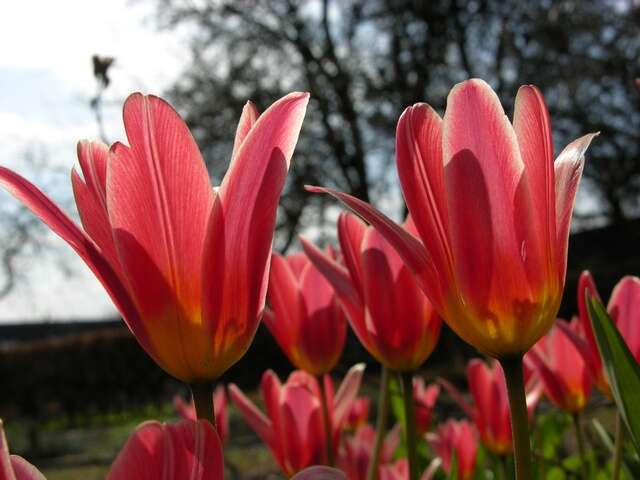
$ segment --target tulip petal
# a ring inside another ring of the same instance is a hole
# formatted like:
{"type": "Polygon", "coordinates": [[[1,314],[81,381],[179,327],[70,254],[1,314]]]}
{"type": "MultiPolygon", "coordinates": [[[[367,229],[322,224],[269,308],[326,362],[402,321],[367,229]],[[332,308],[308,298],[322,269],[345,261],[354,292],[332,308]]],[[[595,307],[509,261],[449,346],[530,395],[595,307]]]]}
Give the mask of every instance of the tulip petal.
{"type": "Polygon", "coordinates": [[[611,295],[608,307],[608,312],[615,323],[636,361],[640,362],[640,278],[633,276],[625,276],[615,287],[611,295]]]}
{"type": "Polygon", "coordinates": [[[301,308],[299,294],[298,281],[294,275],[286,259],[274,251],[271,257],[270,280],[268,290],[269,303],[274,312],[265,313],[263,318],[266,326],[284,351],[288,352],[294,339],[298,336],[297,330],[299,323],[296,318],[299,317],[301,308]]]}
{"type": "Polygon", "coordinates": [[[563,332],[583,358],[585,363],[590,370],[594,378],[596,378],[597,374],[596,368],[599,363],[601,364],[599,356],[596,351],[592,350],[589,346],[588,341],[572,328],[569,323],[560,319],[556,321],[556,326],[563,332]]]}
{"type": "Polygon", "coordinates": [[[351,322],[362,323],[363,309],[362,301],[358,292],[354,287],[351,277],[344,267],[317,248],[317,247],[302,237],[300,237],[300,241],[306,254],[315,267],[320,271],[333,287],[343,307],[351,322]]]}
{"type": "Polygon", "coordinates": [[[84,141],[78,143],[77,149],[79,162],[82,170],[83,178],[73,168],[71,178],[74,196],[79,215],[84,229],[87,233],[98,246],[105,257],[115,269],[119,270],[119,260],[114,242],[112,229],[109,221],[106,202],[106,175],[109,152],[108,147],[101,142],[92,142],[84,141]]]}
{"type": "Polygon", "coordinates": [[[125,128],[130,147],[117,143],[112,147],[107,180],[107,206],[121,265],[142,316],[156,325],[150,331],[155,348],[160,352],[181,352],[172,354],[175,360],[168,372],[185,381],[210,377],[211,365],[203,365],[193,359],[207,358],[208,340],[205,335],[195,333],[201,329],[201,282],[202,258],[206,227],[214,197],[206,169],[198,148],[186,125],[171,106],[158,97],[133,94],[126,100],[123,111],[125,128]]]}
{"type": "MultiPolygon", "coordinates": [[[[15,475],[15,480],[46,480],[45,476],[33,465],[31,464],[23,458],[17,455],[11,455],[11,465],[13,469],[13,474],[15,475]]],[[[10,480],[14,477],[2,477],[3,479],[10,480]]]]}
{"type": "Polygon", "coordinates": [[[477,415],[477,410],[465,399],[463,394],[450,382],[442,378],[438,378],[438,383],[446,390],[449,395],[458,405],[462,409],[466,416],[472,419],[477,415]]]}
{"type": "Polygon", "coordinates": [[[78,162],[81,168],[83,178],[83,182],[96,198],[106,213],[106,183],[109,152],[109,147],[101,141],[80,141],[77,145],[77,152],[78,162]]]}
{"type": "Polygon", "coordinates": [[[324,444],[324,430],[321,418],[321,408],[319,399],[306,387],[294,384],[284,386],[281,400],[283,427],[284,435],[282,441],[285,456],[291,463],[292,471],[296,472],[305,467],[323,462],[324,444]]]}
{"type": "Polygon", "coordinates": [[[306,190],[313,193],[327,193],[334,197],[355,213],[368,222],[382,234],[386,239],[393,246],[416,276],[419,283],[429,298],[435,303],[437,299],[443,298],[438,290],[437,271],[428,252],[420,241],[382,213],[370,205],[350,195],[328,188],[306,185],[306,190]]]}
{"type": "Polygon", "coordinates": [[[356,216],[345,212],[341,212],[338,219],[337,226],[337,230],[338,238],[345,265],[349,272],[353,284],[361,296],[363,292],[363,277],[360,260],[361,248],[363,239],[367,230],[366,224],[356,216]]]}
{"type": "Polygon", "coordinates": [[[214,352],[221,351],[224,345],[225,357],[217,359],[219,372],[223,372],[240,358],[247,349],[254,335],[264,308],[269,272],[269,263],[278,202],[284,183],[292,154],[297,141],[308,100],[308,94],[292,93],[277,101],[258,118],[239,148],[222,182],[209,220],[206,246],[203,259],[203,317],[215,340],[214,352]]]}
{"type": "Polygon", "coordinates": [[[260,438],[271,448],[274,444],[274,436],[272,424],[269,420],[242,392],[236,385],[230,384],[228,388],[233,403],[241,413],[247,422],[260,438]]]}
{"type": "Polygon", "coordinates": [[[560,154],[556,159],[554,165],[555,177],[556,211],[557,250],[559,257],[558,268],[558,274],[563,285],[566,272],[566,262],[571,219],[575,199],[584,164],[584,155],[591,142],[598,134],[591,133],[571,142],[560,154]]]}
{"type": "Polygon", "coordinates": [[[548,397],[557,405],[564,405],[564,395],[565,389],[556,376],[553,371],[539,352],[538,352],[536,346],[525,355],[525,361],[530,362],[531,366],[536,369],[545,388],[545,391],[548,397]]]}
{"type": "Polygon", "coordinates": [[[336,364],[343,349],[346,336],[346,322],[333,287],[319,270],[308,260],[308,265],[303,271],[300,278],[300,292],[303,302],[301,321],[297,327],[299,330],[297,344],[303,357],[300,361],[307,364],[299,367],[314,375],[325,373],[331,370],[336,364]]]}
{"type": "Polygon", "coordinates": [[[206,420],[193,421],[183,420],[175,424],[164,424],[154,421],[149,421],[140,425],[130,437],[114,462],[106,480],[118,480],[132,478],[139,480],[180,479],[190,480],[223,479],[224,468],[221,444],[213,426],[206,420]]]}
{"type": "Polygon", "coordinates": [[[57,235],[70,245],[73,249],[87,265],[102,284],[117,308],[123,316],[125,322],[140,344],[150,356],[160,363],[152,347],[137,310],[130,296],[114,270],[105,259],[93,242],[70,218],[41,191],[26,179],[6,168],[0,166],[0,185],[28,208],[38,217],[57,235]]]}
{"type": "Polygon", "coordinates": [[[448,234],[448,217],[445,190],[442,144],[442,119],[428,104],[416,104],[405,110],[399,119],[396,134],[397,169],[405,199],[421,238],[431,240],[429,252],[438,271],[442,276],[441,281],[448,281],[451,277],[453,265],[448,234]]]}
{"type": "Polygon", "coordinates": [[[14,476],[7,442],[2,422],[0,419],[0,479],[15,480],[15,476],[14,476]]]}
{"type": "Polygon", "coordinates": [[[476,359],[472,359],[469,363],[467,369],[467,375],[470,393],[472,394],[475,403],[477,407],[477,414],[473,417],[474,421],[492,422],[492,419],[499,416],[497,409],[496,399],[493,390],[493,379],[488,367],[482,360],[476,359]],[[496,412],[490,416],[486,413],[492,411],[496,412]]]}
{"type": "Polygon", "coordinates": [[[256,107],[252,102],[248,101],[243,108],[243,110],[237,127],[232,154],[232,162],[236,155],[236,154],[251,129],[259,117],[259,113],[256,107]]]}
{"type": "Polygon", "coordinates": [[[366,365],[363,363],[358,363],[350,368],[337,391],[334,398],[334,405],[333,420],[334,428],[340,428],[358,394],[366,365]]]}
{"type": "MultiPolygon", "coordinates": [[[[455,86],[449,94],[443,124],[443,146],[451,244],[455,265],[456,279],[464,301],[483,310],[474,312],[493,323],[513,317],[514,299],[519,299],[522,304],[531,301],[532,295],[524,264],[526,246],[531,240],[528,233],[520,231],[532,222],[527,183],[523,181],[523,165],[514,131],[506,116],[496,95],[488,84],[480,80],[469,80],[455,86]]],[[[508,331],[506,326],[489,324],[486,328],[500,330],[504,336],[514,337],[521,332],[508,331]]]]}
{"type": "Polygon", "coordinates": [[[556,278],[554,274],[556,255],[555,190],[553,145],[551,123],[548,110],[541,92],[535,86],[527,85],[519,89],[516,97],[513,121],[513,125],[524,166],[526,178],[529,185],[534,214],[533,219],[535,223],[534,228],[539,234],[539,248],[528,248],[528,255],[538,254],[544,257],[537,259],[532,259],[532,263],[538,262],[544,264],[545,270],[541,272],[544,277],[534,280],[538,282],[543,282],[548,279],[556,278]]]}

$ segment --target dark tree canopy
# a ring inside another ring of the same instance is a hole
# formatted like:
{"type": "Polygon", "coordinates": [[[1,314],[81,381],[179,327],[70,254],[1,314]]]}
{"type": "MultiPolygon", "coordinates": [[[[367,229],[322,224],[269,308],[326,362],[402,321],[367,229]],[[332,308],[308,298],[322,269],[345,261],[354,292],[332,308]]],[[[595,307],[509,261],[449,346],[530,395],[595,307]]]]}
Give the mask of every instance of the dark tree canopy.
{"type": "Polygon", "coordinates": [[[509,115],[518,86],[527,82],[539,86],[546,96],[554,122],[556,154],[572,139],[591,130],[602,132],[590,151],[586,174],[599,201],[601,215],[616,223],[637,215],[640,189],[640,94],[634,87],[634,79],[640,75],[640,4],[631,0],[592,1],[442,0],[202,0],[157,0],[159,25],[164,28],[179,28],[191,34],[191,64],[169,93],[194,131],[215,178],[219,179],[227,164],[237,118],[244,102],[251,98],[262,108],[290,90],[310,90],[312,99],[295,158],[288,189],[281,202],[279,249],[289,246],[299,226],[322,223],[324,197],[306,194],[302,185],[309,183],[336,187],[378,204],[396,183],[393,163],[395,124],[404,107],[424,100],[442,112],[452,84],[476,75],[489,81],[502,99],[509,115]]]}

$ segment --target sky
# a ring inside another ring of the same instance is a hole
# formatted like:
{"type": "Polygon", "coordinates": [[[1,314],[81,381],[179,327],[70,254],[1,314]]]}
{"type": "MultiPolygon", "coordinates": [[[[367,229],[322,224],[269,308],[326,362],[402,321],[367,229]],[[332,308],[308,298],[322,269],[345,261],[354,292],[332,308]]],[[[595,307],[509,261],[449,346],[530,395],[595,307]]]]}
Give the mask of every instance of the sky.
{"type": "MultiPolygon", "coordinates": [[[[112,83],[105,98],[105,124],[107,136],[112,140],[123,138],[120,113],[122,102],[131,91],[161,94],[180,74],[189,55],[185,38],[178,33],[160,32],[154,27],[153,2],[118,0],[61,0],[53,2],[38,0],[22,0],[6,4],[0,16],[0,158],[0,165],[14,169],[39,185],[77,219],[68,174],[75,161],[75,144],[81,138],[98,138],[98,129],[88,103],[96,90],[91,61],[92,55],[113,56],[116,61],[111,71],[112,83]],[[30,163],[24,158],[40,151],[46,161],[30,163]]],[[[50,243],[57,247],[55,253],[27,260],[21,272],[24,276],[10,295],[0,300],[0,322],[87,319],[115,316],[116,312],[99,284],[84,265],[62,241],[52,236],[50,243]],[[64,261],[67,272],[57,266],[64,261]]],[[[0,201],[4,207],[14,200],[2,191],[0,201]]]]}
{"type": "MultiPolygon", "coordinates": [[[[112,81],[105,98],[105,131],[111,141],[124,138],[120,113],[123,100],[133,91],[161,94],[177,79],[186,66],[190,55],[185,32],[159,32],[154,21],[154,0],[60,0],[56,1],[23,0],[6,4],[0,16],[0,160],[0,165],[16,170],[39,186],[77,220],[68,174],[75,161],[75,143],[82,138],[98,138],[98,128],[88,103],[97,90],[91,63],[91,55],[112,56],[117,60],[110,72],[112,81]],[[24,159],[36,157],[35,163],[24,159]]],[[[51,234],[46,242],[56,248],[47,254],[26,258],[20,269],[21,277],[10,295],[0,299],[0,322],[88,320],[115,317],[116,311],[100,285],[87,268],[63,241],[51,234]]],[[[17,203],[12,197],[0,190],[0,214],[17,203]]],[[[593,200],[583,187],[577,203],[588,211],[593,200]]]]}

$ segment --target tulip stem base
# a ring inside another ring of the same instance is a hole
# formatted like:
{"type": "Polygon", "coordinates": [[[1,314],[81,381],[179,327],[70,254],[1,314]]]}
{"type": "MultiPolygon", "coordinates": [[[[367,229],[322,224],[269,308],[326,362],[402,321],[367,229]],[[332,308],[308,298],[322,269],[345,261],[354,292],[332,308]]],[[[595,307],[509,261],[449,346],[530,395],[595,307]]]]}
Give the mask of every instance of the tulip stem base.
{"type": "Polygon", "coordinates": [[[327,464],[330,466],[334,466],[335,462],[334,458],[333,437],[333,430],[331,424],[331,420],[329,417],[329,411],[327,403],[327,394],[323,375],[318,375],[317,379],[320,391],[322,415],[325,436],[326,458],[327,464]]]}
{"type": "Polygon", "coordinates": [[[214,382],[196,382],[189,385],[192,393],[197,418],[208,420],[216,428],[214,407],[213,402],[214,382]]]}
{"type": "Polygon", "coordinates": [[[623,450],[624,432],[624,428],[622,420],[619,412],[616,417],[615,433],[614,448],[613,465],[612,470],[612,480],[619,480],[620,476],[621,464],[623,450]]]}
{"type": "Polygon", "coordinates": [[[417,439],[415,409],[413,391],[413,377],[412,372],[403,372],[399,374],[402,385],[402,389],[404,404],[404,408],[405,432],[408,456],[409,470],[409,480],[418,480],[418,474],[417,439]]]}
{"type": "Polygon", "coordinates": [[[516,472],[516,480],[532,480],[531,448],[529,434],[528,416],[526,402],[523,372],[523,356],[509,358],[500,360],[505,376],[507,386],[510,408],[516,472]]]}
{"type": "Polygon", "coordinates": [[[576,438],[581,465],[582,477],[585,480],[589,479],[588,465],[586,459],[585,449],[584,442],[584,436],[582,430],[579,413],[574,413],[572,414],[575,430],[576,438]]]}
{"type": "Polygon", "coordinates": [[[389,370],[383,365],[381,366],[380,387],[377,409],[376,430],[376,434],[374,448],[368,468],[367,475],[367,480],[377,480],[378,466],[380,458],[380,453],[383,443],[386,431],[387,420],[389,409],[389,370]]]}

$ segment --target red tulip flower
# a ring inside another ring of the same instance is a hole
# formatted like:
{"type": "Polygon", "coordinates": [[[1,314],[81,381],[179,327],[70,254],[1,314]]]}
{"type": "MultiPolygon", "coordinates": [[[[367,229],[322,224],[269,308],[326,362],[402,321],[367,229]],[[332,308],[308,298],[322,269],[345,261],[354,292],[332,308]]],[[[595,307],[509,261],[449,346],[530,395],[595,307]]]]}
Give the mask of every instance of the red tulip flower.
{"type": "Polygon", "coordinates": [[[347,414],[347,417],[345,423],[345,428],[349,430],[356,431],[367,424],[369,416],[370,404],[370,399],[367,397],[357,397],[354,401],[347,414]]]}
{"type": "MultiPolygon", "coordinates": [[[[581,329],[584,335],[579,335],[575,329],[570,329],[565,322],[559,322],[559,326],[569,337],[582,355],[598,389],[608,397],[612,398],[611,388],[605,373],[586,305],[586,292],[592,297],[601,299],[591,273],[585,270],[581,274],[578,285],[578,306],[581,329]]],[[[640,278],[632,276],[625,276],[615,286],[608,303],[608,312],[636,360],[640,363],[640,320],[640,278]]]]}
{"type": "MultiPolygon", "coordinates": [[[[213,398],[216,430],[221,441],[224,443],[228,437],[229,427],[227,407],[227,399],[225,389],[223,385],[219,385],[216,389],[213,398]]],[[[188,404],[180,395],[176,394],[173,399],[173,404],[180,417],[186,420],[196,420],[197,418],[195,405],[192,398],[188,404]]]]}
{"type": "MultiPolygon", "coordinates": [[[[480,359],[472,359],[467,366],[467,380],[473,403],[467,402],[461,393],[450,383],[441,379],[440,382],[451,396],[475,425],[480,436],[482,442],[488,450],[497,455],[507,455],[513,452],[512,432],[507,388],[502,368],[498,362],[494,360],[489,365],[480,359]]],[[[529,419],[531,419],[542,395],[543,388],[534,371],[525,364],[524,369],[524,374],[526,389],[526,401],[529,419]]]]}
{"type": "Polygon", "coordinates": [[[222,480],[224,476],[224,468],[222,448],[215,430],[209,422],[204,420],[195,421],[183,420],[174,424],[165,424],[155,421],[143,422],[130,437],[112,465],[106,480],[126,480],[130,479],[143,480],[174,479],[195,480],[222,480]]]}
{"type": "Polygon", "coordinates": [[[2,421],[0,421],[0,480],[46,480],[44,476],[40,473],[38,469],[21,457],[17,455],[11,455],[9,452],[8,443],[4,431],[2,421]]]}
{"type": "Polygon", "coordinates": [[[167,103],[157,97],[132,94],[124,104],[124,124],[129,146],[117,142],[110,149],[98,142],[80,142],[77,148],[81,172],[72,170],[72,181],[76,203],[84,229],[79,228],[48,198],[31,183],[8,169],[0,168],[0,184],[27,206],[74,249],[102,283],[140,344],[163,369],[183,382],[194,383],[215,379],[241,358],[250,345],[263,312],[277,205],[308,101],[308,94],[294,93],[279,100],[260,116],[250,102],[244,109],[237,132],[230,166],[217,192],[212,188],[201,154],[185,123],[167,103]]]}
{"type": "MultiPolygon", "coordinates": [[[[338,456],[337,466],[345,472],[349,480],[366,480],[370,462],[374,448],[376,432],[368,423],[356,431],[353,435],[345,437],[338,456]]],[[[380,451],[379,468],[381,473],[383,466],[392,463],[394,454],[400,442],[400,430],[397,426],[388,432],[384,440],[380,451]]]]}
{"type": "Polygon", "coordinates": [[[436,454],[442,461],[442,468],[449,474],[452,467],[452,460],[455,453],[458,474],[457,476],[458,480],[468,480],[475,474],[478,440],[478,434],[472,425],[466,420],[455,421],[451,419],[438,427],[435,433],[427,434],[427,438],[436,454]]]}
{"type": "Polygon", "coordinates": [[[264,322],[293,365],[298,368],[314,375],[327,373],[334,368],[343,350],[346,337],[346,322],[332,287],[303,253],[294,254],[286,258],[274,252],[272,256],[268,298],[271,309],[265,311],[264,322]]]}
{"type": "Polygon", "coordinates": [[[434,384],[425,387],[423,378],[413,377],[413,393],[415,405],[415,415],[417,435],[421,436],[429,430],[431,426],[432,415],[436,401],[440,392],[440,385],[434,384]]]}
{"type": "MultiPolygon", "coordinates": [[[[266,416],[246,397],[238,387],[232,384],[229,389],[232,400],[252,428],[270,449],[274,458],[284,473],[289,476],[309,466],[326,463],[326,443],[321,407],[320,389],[317,378],[301,370],[293,372],[283,385],[275,373],[270,370],[263,374],[261,386],[262,397],[266,408],[266,416]]],[[[333,383],[328,375],[324,376],[329,418],[333,433],[332,446],[336,447],[348,412],[358,392],[364,369],[364,364],[358,364],[350,369],[336,394],[333,394],[333,383]]]]}
{"type": "Polygon", "coordinates": [[[416,238],[366,203],[340,192],[314,187],[309,190],[331,193],[381,231],[399,252],[442,317],[458,335],[482,352],[499,359],[515,358],[523,354],[551,327],[560,303],[565,280],[568,235],[574,200],[583,167],[585,152],[594,135],[587,135],[571,143],[554,161],[551,122],[541,93],[533,86],[521,86],[516,98],[513,125],[509,122],[496,95],[484,81],[473,79],[456,85],[449,94],[444,120],[427,104],[417,104],[406,109],[398,123],[396,139],[397,168],[404,196],[418,234],[416,238]]]}
{"type": "MultiPolygon", "coordinates": [[[[537,344],[524,358],[536,370],[543,385],[547,396],[556,406],[570,413],[577,413],[583,410],[589,400],[593,384],[593,380],[585,361],[581,354],[564,330],[556,326],[544,337],[537,344]]],[[[570,324],[570,328],[580,333],[580,322],[575,318],[570,324]]]]}
{"type": "Polygon", "coordinates": [[[392,370],[401,372],[412,371],[419,367],[432,352],[439,337],[441,322],[429,301],[419,288],[413,275],[393,248],[376,229],[367,226],[354,215],[342,213],[338,221],[338,236],[346,269],[303,239],[303,246],[310,259],[333,286],[340,300],[352,327],[364,347],[381,363],[392,370]]]}

